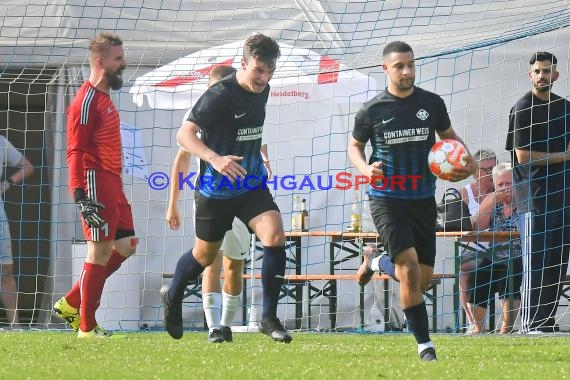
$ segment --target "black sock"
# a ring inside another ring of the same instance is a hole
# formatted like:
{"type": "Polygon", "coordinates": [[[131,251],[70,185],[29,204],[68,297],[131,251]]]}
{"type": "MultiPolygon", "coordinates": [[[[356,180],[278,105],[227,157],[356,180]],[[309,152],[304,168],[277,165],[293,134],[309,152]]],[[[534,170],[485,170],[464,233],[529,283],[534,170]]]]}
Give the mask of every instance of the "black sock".
{"type": "Polygon", "coordinates": [[[403,310],[407,320],[408,325],[410,330],[414,335],[418,344],[430,342],[429,331],[429,325],[427,312],[425,302],[422,301],[422,303],[407,308],[403,310]]]}
{"type": "Polygon", "coordinates": [[[192,253],[192,249],[191,249],[181,256],[177,263],[173,278],[169,290],[169,297],[172,303],[176,303],[181,302],[186,288],[189,281],[196,281],[205,268],[196,261],[192,253]]]}
{"type": "Polygon", "coordinates": [[[276,317],[278,301],[285,271],[286,257],[286,253],[283,246],[275,247],[268,247],[264,246],[263,250],[264,254],[262,264],[262,268],[261,272],[262,276],[263,298],[263,307],[262,318],[276,317]]]}

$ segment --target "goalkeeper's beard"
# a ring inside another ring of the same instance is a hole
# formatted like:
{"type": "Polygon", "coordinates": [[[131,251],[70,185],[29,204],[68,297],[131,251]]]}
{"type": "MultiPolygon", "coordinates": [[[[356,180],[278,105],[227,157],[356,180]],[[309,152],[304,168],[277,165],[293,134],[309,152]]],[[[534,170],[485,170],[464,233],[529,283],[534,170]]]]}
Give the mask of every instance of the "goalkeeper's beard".
{"type": "Polygon", "coordinates": [[[122,88],[123,86],[122,71],[123,73],[124,68],[120,68],[115,72],[105,71],[105,77],[110,86],[112,90],[118,90],[122,88]]]}

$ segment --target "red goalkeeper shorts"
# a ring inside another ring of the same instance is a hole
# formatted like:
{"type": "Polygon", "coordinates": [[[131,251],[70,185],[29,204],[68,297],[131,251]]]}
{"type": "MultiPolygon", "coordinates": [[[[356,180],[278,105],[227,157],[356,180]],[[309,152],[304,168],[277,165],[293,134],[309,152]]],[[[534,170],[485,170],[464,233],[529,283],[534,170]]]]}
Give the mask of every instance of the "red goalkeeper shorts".
{"type": "Polygon", "coordinates": [[[95,241],[107,241],[129,236],[134,236],[134,228],[131,207],[124,194],[121,177],[109,172],[97,171],[90,169],[86,171],[87,194],[90,198],[103,204],[105,208],[99,211],[99,215],[105,220],[104,226],[98,229],[88,227],[86,223],[82,220],[83,231],[86,240],[95,241]],[[117,236],[118,231],[120,236],[117,236]]]}

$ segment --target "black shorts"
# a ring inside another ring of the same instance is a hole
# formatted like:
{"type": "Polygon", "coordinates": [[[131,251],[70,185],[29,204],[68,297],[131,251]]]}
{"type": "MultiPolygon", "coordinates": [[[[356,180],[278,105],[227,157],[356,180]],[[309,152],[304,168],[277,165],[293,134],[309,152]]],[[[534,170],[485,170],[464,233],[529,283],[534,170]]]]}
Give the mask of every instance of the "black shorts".
{"type": "Polygon", "coordinates": [[[409,200],[370,196],[370,203],[371,215],[380,236],[381,241],[393,260],[401,252],[412,247],[416,249],[419,263],[433,267],[435,263],[436,247],[436,203],[434,198],[409,200]]]}
{"type": "Polygon", "coordinates": [[[232,228],[232,224],[234,217],[238,217],[248,228],[252,232],[248,225],[249,221],[255,217],[267,211],[273,210],[280,211],[268,189],[254,189],[236,198],[228,199],[214,199],[205,197],[197,191],[195,193],[195,216],[196,236],[201,239],[208,242],[214,242],[222,240],[226,232],[232,228]]]}

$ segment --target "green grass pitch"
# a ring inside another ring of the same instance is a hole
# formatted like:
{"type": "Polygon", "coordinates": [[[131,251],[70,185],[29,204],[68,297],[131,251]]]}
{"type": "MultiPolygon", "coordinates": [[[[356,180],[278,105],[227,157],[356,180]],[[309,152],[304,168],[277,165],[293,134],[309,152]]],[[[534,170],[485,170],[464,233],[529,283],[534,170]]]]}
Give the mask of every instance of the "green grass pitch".
{"type": "Polygon", "coordinates": [[[43,331],[16,332],[0,332],[0,378],[5,379],[280,379],[476,379],[570,379],[570,339],[562,336],[538,336],[534,337],[489,335],[476,337],[436,334],[432,338],[437,348],[438,362],[424,363],[419,361],[414,340],[411,334],[293,333],[294,341],[288,345],[276,343],[259,333],[234,333],[234,343],[212,344],[207,342],[205,332],[187,332],[181,340],[173,340],[164,332],[148,332],[116,334],[110,339],[78,340],[73,332],[43,331]]]}

